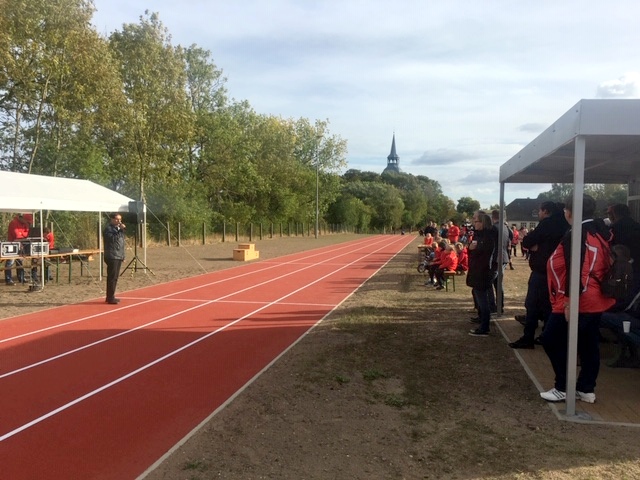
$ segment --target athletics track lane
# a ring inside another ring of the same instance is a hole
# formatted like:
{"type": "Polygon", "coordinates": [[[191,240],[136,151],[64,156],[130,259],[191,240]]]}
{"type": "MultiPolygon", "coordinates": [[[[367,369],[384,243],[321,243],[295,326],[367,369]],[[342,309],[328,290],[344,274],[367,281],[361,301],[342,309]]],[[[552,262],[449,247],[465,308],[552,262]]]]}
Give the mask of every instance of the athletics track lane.
{"type": "Polygon", "coordinates": [[[412,240],[410,236],[377,236],[242,266],[120,294],[123,302],[115,308],[97,300],[0,321],[0,477],[11,479],[125,479],[137,477],[246,385],[412,240]]]}

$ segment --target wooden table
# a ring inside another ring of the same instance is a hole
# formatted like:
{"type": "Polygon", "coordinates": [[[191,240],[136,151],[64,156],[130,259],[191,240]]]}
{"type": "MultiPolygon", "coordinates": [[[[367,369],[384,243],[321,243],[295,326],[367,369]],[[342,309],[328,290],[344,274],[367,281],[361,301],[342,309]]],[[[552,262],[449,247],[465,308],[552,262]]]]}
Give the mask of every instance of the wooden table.
{"type": "MultiPolygon", "coordinates": [[[[88,250],[77,250],[70,252],[65,252],[51,253],[44,255],[15,256],[13,257],[0,257],[0,262],[4,262],[10,260],[22,260],[23,264],[22,268],[29,271],[33,266],[40,267],[41,271],[41,278],[45,278],[40,264],[34,266],[32,261],[31,265],[27,265],[25,260],[39,260],[43,258],[45,261],[49,261],[51,265],[55,265],[55,282],[58,283],[60,276],[60,265],[64,265],[63,258],[68,256],[68,282],[71,283],[72,272],[72,268],[74,257],[80,261],[80,276],[83,276],[84,268],[88,266],[88,262],[93,261],[93,256],[101,254],[101,250],[92,249],[88,250]]],[[[1,270],[7,270],[7,267],[2,266],[1,270]]],[[[10,268],[16,268],[15,265],[10,268]]]]}

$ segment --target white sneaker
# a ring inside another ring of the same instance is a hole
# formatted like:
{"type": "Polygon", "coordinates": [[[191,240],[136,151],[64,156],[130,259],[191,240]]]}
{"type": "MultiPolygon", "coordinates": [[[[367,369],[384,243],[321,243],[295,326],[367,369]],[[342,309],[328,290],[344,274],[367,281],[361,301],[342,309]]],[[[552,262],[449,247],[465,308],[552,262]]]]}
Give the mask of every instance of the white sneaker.
{"type": "Polygon", "coordinates": [[[586,393],[578,391],[576,391],[576,399],[583,401],[583,402],[592,404],[595,403],[596,399],[595,393],[586,393]]]}
{"type": "Polygon", "coordinates": [[[559,391],[555,388],[553,388],[546,392],[541,392],[540,395],[544,400],[551,402],[561,402],[566,400],[566,392],[559,391]]]}

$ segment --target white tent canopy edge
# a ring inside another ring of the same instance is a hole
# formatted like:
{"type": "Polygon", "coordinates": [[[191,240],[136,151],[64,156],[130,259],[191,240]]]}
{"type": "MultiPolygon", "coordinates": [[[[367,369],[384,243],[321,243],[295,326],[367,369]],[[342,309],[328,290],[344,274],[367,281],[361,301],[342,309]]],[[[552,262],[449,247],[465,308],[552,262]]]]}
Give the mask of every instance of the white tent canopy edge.
{"type": "Polygon", "coordinates": [[[107,188],[86,180],[44,176],[4,171],[0,171],[0,184],[4,186],[0,194],[0,211],[11,212],[20,212],[44,210],[98,212],[128,212],[130,198],[107,188]]]}
{"type": "MultiPolygon", "coordinates": [[[[616,99],[583,100],[579,102],[500,168],[500,208],[504,212],[504,183],[573,183],[573,218],[582,218],[584,183],[626,183],[629,188],[629,206],[637,219],[640,207],[640,100],[616,99]]],[[[570,310],[568,344],[566,418],[581,420],[581,415],[576,415],[575,383],[576,377],[578,308],[579,300],[579,271],[582,222],[574,222],[571,249],[571,261],[570,310]]],[[[502,220],[499,228],[504,228],[502,220]]]]}

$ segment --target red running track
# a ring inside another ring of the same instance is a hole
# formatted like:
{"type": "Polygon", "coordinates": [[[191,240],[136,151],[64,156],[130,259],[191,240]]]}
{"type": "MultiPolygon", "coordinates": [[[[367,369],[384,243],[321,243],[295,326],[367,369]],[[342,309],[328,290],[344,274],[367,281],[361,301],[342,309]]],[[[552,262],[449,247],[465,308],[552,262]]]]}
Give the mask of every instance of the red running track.
{"type": "Polygon", "coordinates": [[[141,476],[229,401],[378,270],[413,240],[411,236],[377,236],[260,262],[124,293],[118,306],[105,305],[102,299],[53,309],[0,321],[0,479],[133,479],[141,476]]]}

